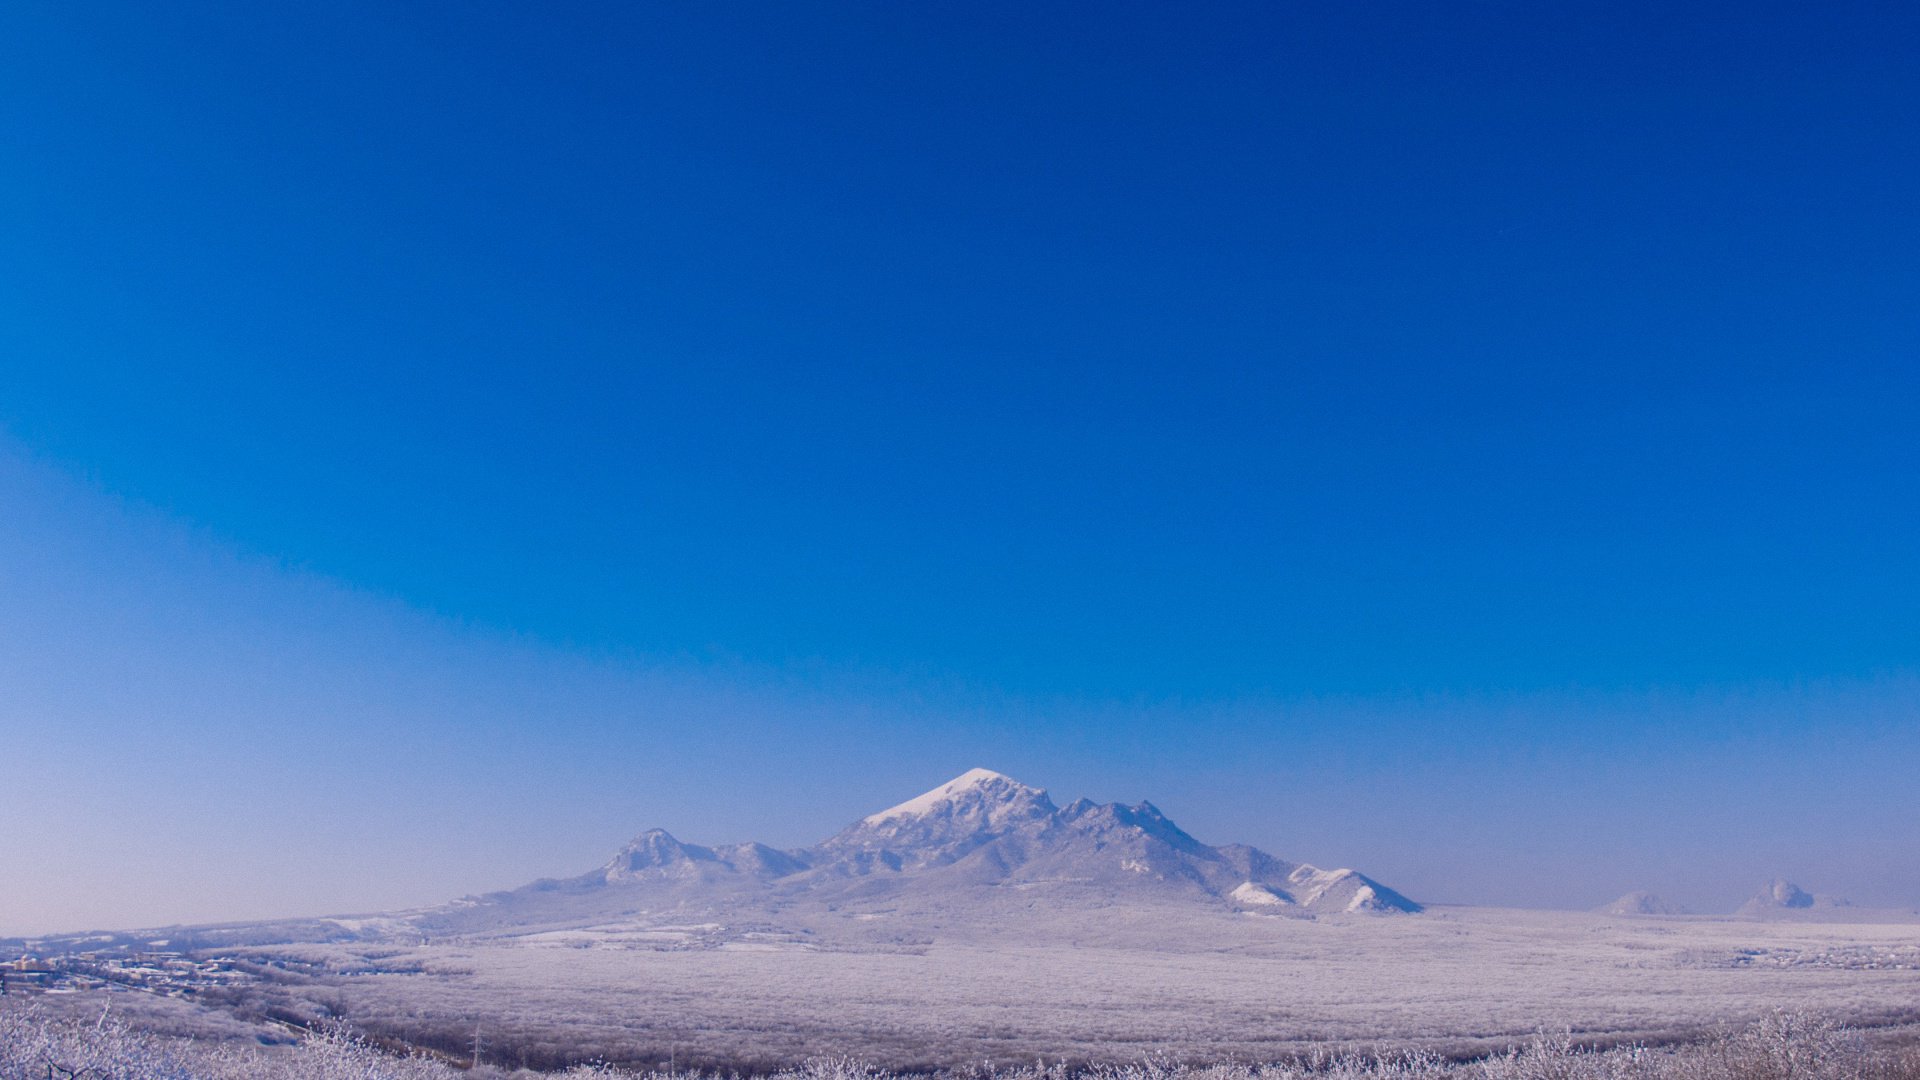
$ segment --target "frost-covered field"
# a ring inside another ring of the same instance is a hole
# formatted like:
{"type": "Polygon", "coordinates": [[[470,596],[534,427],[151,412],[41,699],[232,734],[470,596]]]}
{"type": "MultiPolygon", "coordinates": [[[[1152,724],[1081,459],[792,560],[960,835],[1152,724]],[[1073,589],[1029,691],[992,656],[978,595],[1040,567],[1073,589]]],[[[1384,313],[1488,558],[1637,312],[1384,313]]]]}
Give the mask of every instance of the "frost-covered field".
{"type": "Polygon", "coordinates": [[[1598,1041],[1667,1041],[1754,1019],[1782,1006],[1814,1010],[1869,1030],[1920,1022],[1920,925],[1766,922],[1441,908],[1420,916],[1295,919],[1116,908],[939,925],[888,926],[898,912],[843,912],[816,925],[778,929],[633,918],[619,924],[388,951],[370,964],[366,946],[286,946],[259,950],[305,973],[266,988],[282,1009],[343,1016],[363,1031],[419,1045],[454,1047],[475,1028],[510,1058],[545,1064],[595,1057],[633,1065],[780,1066],[815,1057],[848,1055],[894,1069],[1055,1060],[1272,1061],[1316,1047],[1423,1049],[1456,1056],[1507,1046],[1541,1028],[1565,1028],[1598,1041]],[[405,974],[367,971],[399,963],[419,969],[405,974]]]}
{"type": "MultiPolygon", "coordinates": [[[[1569,1034],[1539,1035],[1505,1051],[1462,1062],[1415,1050],[1360,1054],[1310,1047],[1286,1061],[1252,1064],[1190,1065],[1160,1062],[1074,1066],[1059,1062],[998,1068],[969,1065],[930,1074],[946,1080],[1490,1080],[1915,1080],[1920,1077],[1920,1047],[1874,1040],[1823,1017],[1778,1011],[1742,1027],[1728,1028],[1678,1047],[1586,1047],[1569,1034]]],[[[0,1002],[0,1080],[456,1080],[533,1080],[540,1073],[484,1061],[461,1062],[419,1053],[384,1052],[337,1026],[314,1033],[295,1046],[268,1050],[204,1041],[153,1037],[110,1016],[63,1018],[18,1002],[0,1002]]],[[[851,1058],[813,1059],[771,1074],[769,1080],[889,1080],[893,1075],[851,1058]]],[[[566,1067],[556,1074],[566,1080],[701,1080],[705,1074],[677,1070],[627,1071],[597,1063],[566,1067]]]]}

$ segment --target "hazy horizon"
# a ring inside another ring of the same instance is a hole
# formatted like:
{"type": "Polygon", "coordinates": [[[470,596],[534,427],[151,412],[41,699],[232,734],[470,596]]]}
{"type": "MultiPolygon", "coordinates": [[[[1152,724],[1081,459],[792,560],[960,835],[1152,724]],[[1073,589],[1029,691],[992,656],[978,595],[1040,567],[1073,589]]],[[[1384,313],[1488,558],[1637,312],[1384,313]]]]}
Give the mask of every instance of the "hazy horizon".
{"type": "Polygon", "coordinates": [[[1704,913],[1730,910],[1773,876],[1868,906],[1920,906],[1920,424],[1920,216],[1912,213],[1915,12],[1853,3],[1758,12],[1609,5],[1074,7],[475,5],[456,17],[358,0],[294,10],[222,1],[197,6],[23,4],[0,13],[6,169],[0,192],[0,756],[12,779],[0,833],[0,934],[394,909],[584,871],[648,826],[694,841],[799,845],[979,765],[1070,798],[1155,803],[1198,838],[1363,872],[1423,902],[1587,908],[1642,888],[1704,913]]]}

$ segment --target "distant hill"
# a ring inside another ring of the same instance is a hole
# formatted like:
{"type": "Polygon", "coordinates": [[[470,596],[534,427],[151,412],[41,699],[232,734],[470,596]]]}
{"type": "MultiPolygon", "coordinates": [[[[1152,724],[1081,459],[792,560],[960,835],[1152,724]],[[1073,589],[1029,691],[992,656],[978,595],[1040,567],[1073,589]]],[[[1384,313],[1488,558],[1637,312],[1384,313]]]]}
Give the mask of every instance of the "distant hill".
{"type": "Polygon", "coordinates": [[[1775,878],[1760,887],[1755,895],[1735,911],[1735,915],[1751,917],[1776,917],[1827,912],[1837,908],[1851,908],[1850,902],[1843,898],[1810,894],[1792,882],[1782,878],[1775,878]]]}
{"type": "Polygon", "coordinates": [[[1689,914],[1686,908],[1669,902],[1650,892],[1634,890],[1607,904],[1595,909],[1597,913],[1618,916],[1667,916],[1689,914]]]}

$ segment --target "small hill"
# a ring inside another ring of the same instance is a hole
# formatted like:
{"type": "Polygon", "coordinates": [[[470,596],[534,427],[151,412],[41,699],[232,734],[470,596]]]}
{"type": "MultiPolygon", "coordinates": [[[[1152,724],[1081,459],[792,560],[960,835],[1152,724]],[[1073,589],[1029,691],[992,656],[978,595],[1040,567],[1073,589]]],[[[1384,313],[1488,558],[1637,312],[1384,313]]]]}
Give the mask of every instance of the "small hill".
{"type": "Polygon", "coordinates": [[[1736,910],[1735,915],[1754,917],[1775,917],[1814,913],[1852,906],[1843,898],[1811,894],[1785,878],[1776,878],[1761,886],[1756,895],[1736,910]]]}
{"type": "Polygon", "coordinates": [[[1653,916],[1668,916],[1688,914],[1687,909],[1669,902],[1650,892],[1644,891],[1634,891],[1625,894],[1613,901],[1594,910],[1601,914],[1626,917],[1653,916]]]}

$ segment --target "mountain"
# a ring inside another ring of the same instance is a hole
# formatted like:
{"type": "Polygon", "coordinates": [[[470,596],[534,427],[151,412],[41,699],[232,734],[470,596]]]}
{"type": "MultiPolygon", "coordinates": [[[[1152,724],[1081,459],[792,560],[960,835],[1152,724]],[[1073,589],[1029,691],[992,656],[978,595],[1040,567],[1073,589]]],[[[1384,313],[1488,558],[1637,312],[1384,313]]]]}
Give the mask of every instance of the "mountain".
{"type": "Polygon", "coordinates": [[[1735,915],[1764,917],[1786,915],[1851,906],[1846,899],[1809,894],[1794,883],[1782,878],[1776,878],[1760,887],[1756,895],[1736,910],[1735,915]]]}
{"type": "Polygon", "coordinates": [[[1595,909],[1596,913],[1624,917],[1681,915],[1689,913],[1686,908],[1668,902],[1650,892],[1634,891],[1623,895],[1610,903],[1595,909]]]}
{"type": "Polygon", "coordinates": [[[809,862],[830,873],[849,874],[928,871],[975,859],[977,864],[1025,857],[1017,850],[1048,834],[1061,813],[1044,792],[987,769],[974,769],[922,795],[858,821],[808,851],[809,862]]]}
{"type": "Polygon", "coordinates": [[[425,928],[453,932],[518,925],[551,924],[630,911],[725,912],[734,920],[854,906],[935,913],[958,920],[1015,896],[1026,906],[1044,902],[1054,909],[1135,904],[1200,905],[1227,912],[1313,916],[1335,913],[1418,912],[1421,905],[1351,869],[1326,870],[1288,861],[1244,845],[1209,846],[1188,834],[1152,804],[1099,804],[1083,799],[1058,807],[1046,792],[987,769],[973,769],[926,793],[861,819],[809,848],[782,850],[755,843],[710,847],[682,842],[660,828],[641,833],[604,865],[575,878],[543,881],[512,891],[471,899],[423,919],[425,928]]]}
{"type": "Polygon", "coordinates": [[[690,881],[716,881],[743,874],[767,880],[791,874],[806,865],[793,855],[754,842],[713,848],[681,843],[664,830],[651,829],[630,841],[606,864],[593,874],[604,884],[646,880],[665,876],[690,881]]]}

